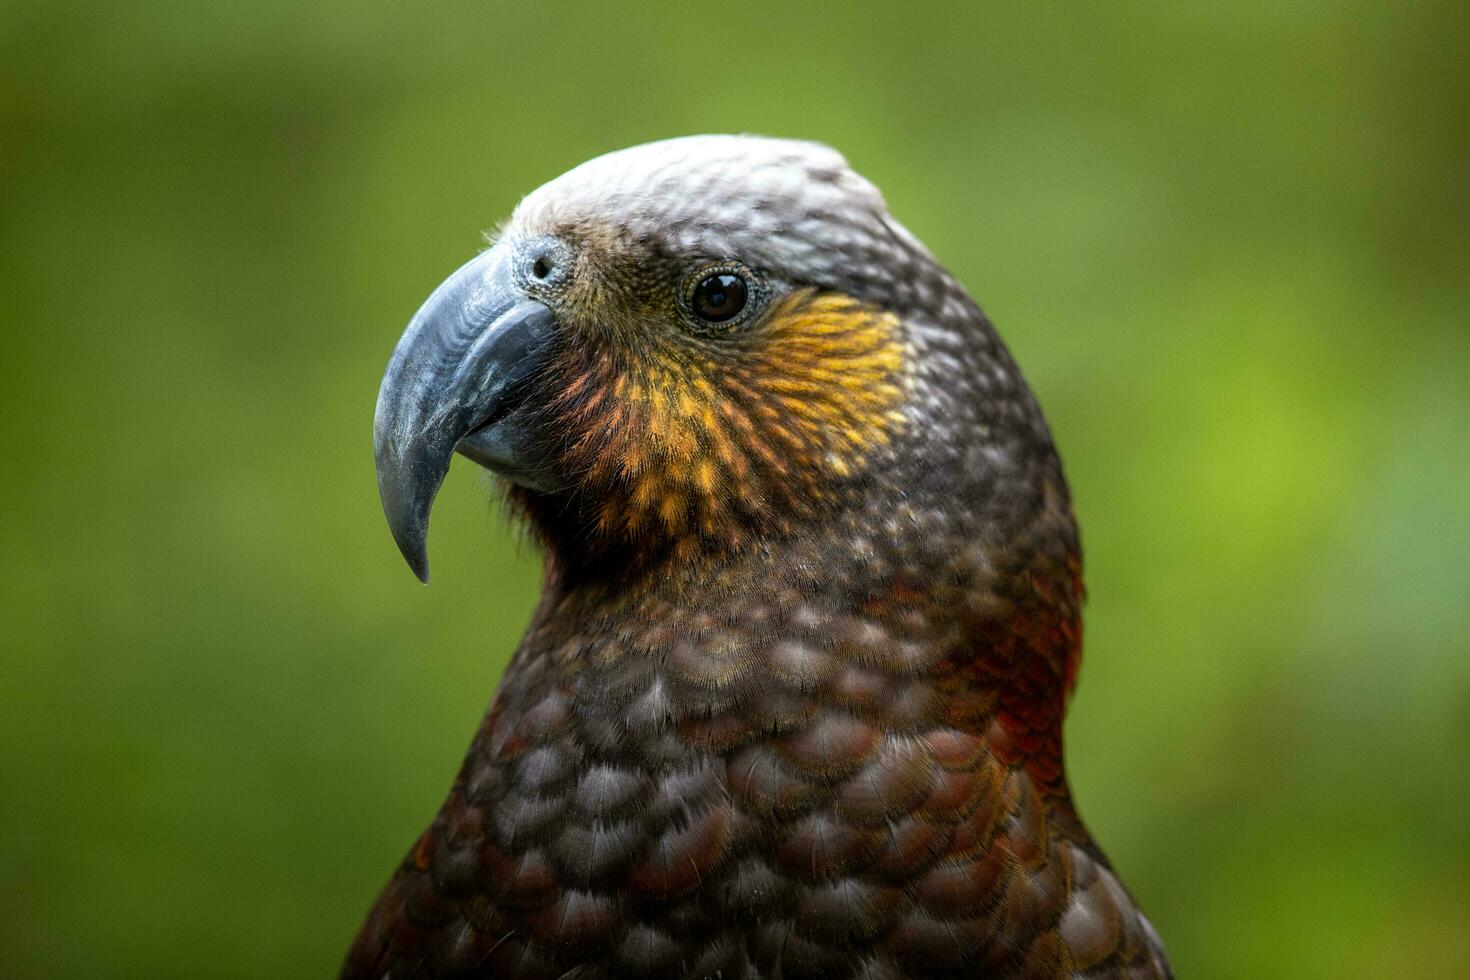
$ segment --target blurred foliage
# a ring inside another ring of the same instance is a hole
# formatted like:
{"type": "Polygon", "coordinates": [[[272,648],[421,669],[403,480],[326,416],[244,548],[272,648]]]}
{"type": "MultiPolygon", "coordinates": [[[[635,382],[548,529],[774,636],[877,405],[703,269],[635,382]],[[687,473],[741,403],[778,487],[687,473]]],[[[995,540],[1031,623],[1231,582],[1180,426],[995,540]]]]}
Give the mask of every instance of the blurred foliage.
{"type": "Polygon", "coordinates": [[[1083,811],[1166,938],[1182,978],[1453,977],[1470,961],[1470,502],[1469,7],[1462,3],[1129,3],[616,5],[93,2],[10,2],[0,12],[0,936],[9,976],[323,976],[333,970],[378,887],[436,808],[535,599],[539,562],[493,509],[473,468],[458,463],[435,516],[433,588],[417,587],[382,525],[372,468],[370,417],[384,360],[414,308],[526,191],[592,154],[653,138],[699,131],[753,131],[828,140],[885,189],[893,210],[967,282],[1000,325],[1048,410],[1071,475],[1089,549],[1088,651],[1068,730],[1070,765],[1083,811]]]}

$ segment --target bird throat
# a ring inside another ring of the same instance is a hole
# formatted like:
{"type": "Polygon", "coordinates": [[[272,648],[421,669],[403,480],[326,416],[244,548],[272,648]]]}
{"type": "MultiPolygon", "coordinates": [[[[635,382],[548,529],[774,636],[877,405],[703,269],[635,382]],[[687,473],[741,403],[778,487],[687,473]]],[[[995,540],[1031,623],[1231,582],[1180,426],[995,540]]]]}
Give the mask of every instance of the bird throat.
{"type": "MultiPolygon", "coordinates": [[[[1065,799],[1060,727],[1080,656],[1080,561],[1072,549],[1034,553],[1012,545],[956,540],[922,511],[905,507],[881,519],[859,513],[816,535],[787,539],[780,546],[693,566],[599,579],[550,577],[547,593],[511,666],[484,733],[496,753],[503,724],[513,746],[521,715],[549,698],[565,707],[564,724],[576,743],[639,763],[651,779],[688,766],[722,768],[725,790],[769,817],[851,776],[887,753],[958,740],[995,756],[998,764],[1024,767],[1043,793],[1065,799]],[[743,770],[736,759],[769,761],[770,786],[728,782],[743,770]]],[[[1069,533],[1071,515],[1043,512],[1037,521],[1069,533]]]]}

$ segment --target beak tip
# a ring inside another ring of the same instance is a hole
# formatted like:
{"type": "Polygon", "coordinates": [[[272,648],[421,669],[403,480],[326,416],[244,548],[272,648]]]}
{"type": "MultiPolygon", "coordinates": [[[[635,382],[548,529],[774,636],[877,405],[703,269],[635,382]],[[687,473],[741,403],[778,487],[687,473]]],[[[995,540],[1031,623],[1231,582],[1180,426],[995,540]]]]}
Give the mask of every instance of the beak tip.
{"type": "Polygon", "coordinates": [[[389,513],[389,523],[400,552],[414,574],[422,583],[428,584],[429,574],[427,550],[427,528],[426,514],[418,520],[404,520],[402,514],[394,514],[390,508],[384,507],[389,513]]]}
{"type": "Polygon", "coordinates": [[[424,585],[429,585],[429,572],[426,549],[421,547],[413,551],[406,548],[401,549],[404,557],[416,578],[424,585]]]}
{"type": "Polygon", "coordinates": [[[430,468],[430,479],[423,479],[423,468],[384,463],[384,454],[379,453],[379,491],[384,513],[394,540],[401,554],[417,578],[424,584],[428,584],[429,574],[427,550],[428,520],[433,502],[447,466],[430,468]]]}

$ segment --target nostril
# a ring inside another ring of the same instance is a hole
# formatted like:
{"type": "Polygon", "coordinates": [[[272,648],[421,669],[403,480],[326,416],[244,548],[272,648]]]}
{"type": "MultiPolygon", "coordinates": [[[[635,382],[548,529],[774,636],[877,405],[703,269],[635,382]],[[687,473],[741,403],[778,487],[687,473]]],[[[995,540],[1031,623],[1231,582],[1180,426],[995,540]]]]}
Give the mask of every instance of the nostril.
{"type": "Polygon", "coordinates": [[[550,258],[544,254],[536,258],[532,267],[532,275],[539,280],[544,280],[550,275],[553,269],[553,264],[550,258]]]}

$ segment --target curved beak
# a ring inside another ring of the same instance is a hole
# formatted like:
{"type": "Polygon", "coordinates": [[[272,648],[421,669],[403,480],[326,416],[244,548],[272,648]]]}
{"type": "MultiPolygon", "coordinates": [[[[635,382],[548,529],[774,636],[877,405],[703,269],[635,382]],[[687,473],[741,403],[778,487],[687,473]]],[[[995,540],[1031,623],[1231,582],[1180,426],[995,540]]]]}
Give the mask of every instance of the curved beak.
{"type": "Polygon", "coordinates": [[[417,312],[391,356],[379,393],[373,430],[379,495],[392,533],[405,559],[422,582],[428,582],[427,529],[432,506],[456,450],[518,482],[535,486],[538,467],[523,448],[529,441],[509,416],[517,404],[515,397],[542,363],[556,323],[550,308],[526,296],[515,282],[508,250],[498,246],[472,259],[441,284],[417,312]]]}

